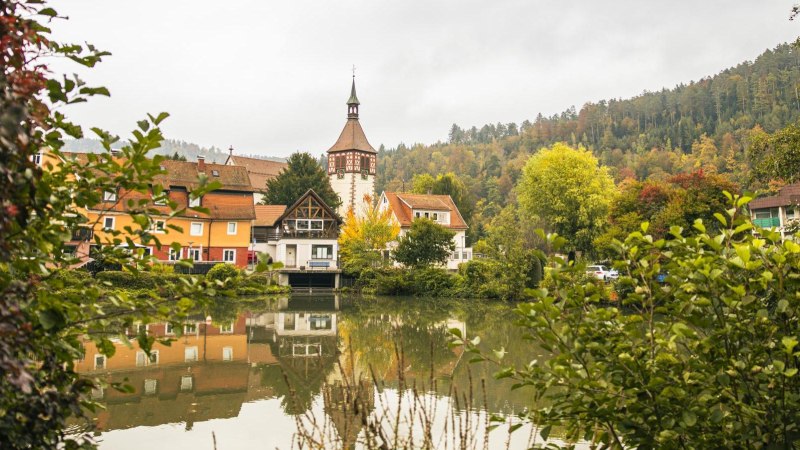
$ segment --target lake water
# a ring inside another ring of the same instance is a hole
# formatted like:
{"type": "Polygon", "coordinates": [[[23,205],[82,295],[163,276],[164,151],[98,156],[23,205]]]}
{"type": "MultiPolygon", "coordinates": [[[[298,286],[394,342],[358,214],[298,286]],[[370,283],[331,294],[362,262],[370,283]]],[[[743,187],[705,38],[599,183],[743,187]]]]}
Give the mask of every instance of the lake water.
{"type": "MultiPolygon", "coordinates": [[[[365,436],[361,419],[351,412],[357,386],[361,417],[385,416],[384,423],[399,419],[398,433],[419,438],[423,424],[409,412],[423,410],[428,416],[437,449],[460,446],[453,439],[453,426],[477,430],[468,448],[483,448],[486,412],[508,414],[533,406],[530,393],[510,390],[510,382],[497,382],[490,377],[495,368],[484,364],[470,364],[460,348],[448,349],[449,329],[457,328],[469,337],[480,335],[484,349],[504,347],[509,351],[506,361],[520,365],[543,357],[532,345],[520,339],[509,304],[429,299],[350,298],[337,295],[294,295],[286,298],[221,304],[206,317],[199,316],[168,346],[156,344],[150,357],[119,342],[115,357],[106,359],[89,344],[84,359],[77,364],[78,371],[108,383],[127,383],[134,393],[124,393],[109,387],[95,390],[92,395],[105,407],[93,417],[100,431],[97,437],[101,449],[183,449],[296,448],[298,425],[305,435],[322,437],[324,448],[349,448],[365,436]],[[347,443],[334,443],[341,436],[347,443]]],[[[488,434],[489,448],[527,448],[536,435],[534,427],[526,426],[509,437],[503,426],[488,434]]],[[[157,336],[171,336],[177,332],[166,325],[150,324],[147,332],[157,336]]]]}

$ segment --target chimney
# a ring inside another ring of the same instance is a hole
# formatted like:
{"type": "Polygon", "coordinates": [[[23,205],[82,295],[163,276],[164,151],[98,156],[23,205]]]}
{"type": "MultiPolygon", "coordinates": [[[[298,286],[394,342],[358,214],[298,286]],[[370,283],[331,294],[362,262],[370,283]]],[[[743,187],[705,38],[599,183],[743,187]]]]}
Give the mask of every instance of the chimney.
{"type": "Polygon", "coordinates": [[[201,155],[197,156],[197,164],[198,172],[205,173],[205,168],[206,170],[205,163],[205,157],[201,155]]]}

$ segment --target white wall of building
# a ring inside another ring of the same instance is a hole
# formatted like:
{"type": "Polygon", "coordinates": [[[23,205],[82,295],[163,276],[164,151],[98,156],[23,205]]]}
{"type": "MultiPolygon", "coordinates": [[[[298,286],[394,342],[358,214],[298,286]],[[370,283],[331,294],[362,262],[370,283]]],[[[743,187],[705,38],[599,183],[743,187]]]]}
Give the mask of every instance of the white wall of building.
{"type": "Polygon", "coordinates": [[[337,211],[339,215],[344,217],[350,207],[353,207],[358,214],[359,212],[365,195],[369,195],[373,200],[375,197],[374,187],[375,179],[374,175],[368,175],[365,181],[360,173],[345,173],[345,177],[340,179],[336,173],[329,175],[330,182],[333,189],[339,196],[342,201],[342,204],[337,211]]]}
{"type": "Polygon", "coordinates": [[[287,252],[287,246],[296,246],[296,261],[294,267],[304,266],[308,267],[308,262],[312,260],[317,261],[330,261],[330,269],[336,268],[336,263],[338,259],[338,243],[336,239],[301,239],[283,238],[276,244],[276,253],[272,260],[282,262],[288,269],[287,252]],[[332,246],[332,256],[328,259],[317,259],[312,256],[312,247],[316,245],[328,245],[332,246]]]}

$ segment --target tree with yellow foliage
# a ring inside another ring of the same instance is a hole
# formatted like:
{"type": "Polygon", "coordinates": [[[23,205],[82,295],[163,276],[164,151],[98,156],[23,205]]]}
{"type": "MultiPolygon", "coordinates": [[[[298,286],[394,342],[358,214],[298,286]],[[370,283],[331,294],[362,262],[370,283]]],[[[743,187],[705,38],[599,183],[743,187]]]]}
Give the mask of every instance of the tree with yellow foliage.
{"type": "Polygon", "coordinates": [[[394,218],[390,210],[381,211],[377,208],[373,207],[371,198],[367,194],[364,198],[358,215],[353,209],[349,209],[339,237],[339,254],[342,268],[345,273],[357,275],[367,268],[381,267],[388,264],[389,260],[383,257],[383,251],[387,249],[387,245],[396,239],[400,230],[399,224],[394,218]]]}

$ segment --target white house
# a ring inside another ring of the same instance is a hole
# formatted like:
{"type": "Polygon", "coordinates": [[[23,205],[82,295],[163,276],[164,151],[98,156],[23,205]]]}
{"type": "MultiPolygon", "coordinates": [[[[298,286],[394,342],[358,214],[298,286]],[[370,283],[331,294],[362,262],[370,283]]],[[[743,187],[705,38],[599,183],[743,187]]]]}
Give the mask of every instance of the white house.
{"type": "Polygon", "coordinates": [[[256,219],[253,229],[254,250],[269,253],[274,262],[281,262],[285,267],[279,271],[280,284],[298,287],[338,287],[341,271],[338,267],[338,238],[341,219],[313,190],[310,189],[288,208],[282,205],[262,205],[256,207],[256,219]]]}
{"type": "Polygon", "coordinates": [[[456,270],[459,264],[472,259],[472,248],[466,246],[466,231],[468,227],[452,199],[449,195],[413,194],[405,193],[383,192],[378,203],[378,208],[382,211],[389,209],[401,227],[400,235],[407,233],[413,221],[418,218],[427,218],[455,232],[453,239],[455,250],[450,256],[446,265],[447,269],[456,270]]]}

